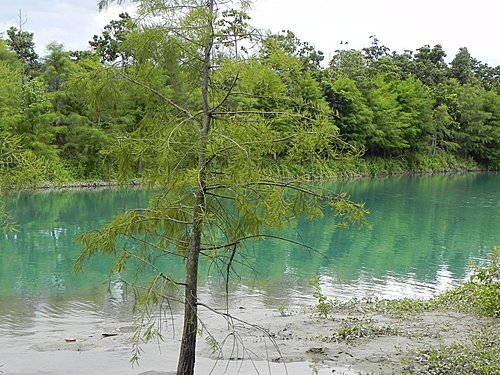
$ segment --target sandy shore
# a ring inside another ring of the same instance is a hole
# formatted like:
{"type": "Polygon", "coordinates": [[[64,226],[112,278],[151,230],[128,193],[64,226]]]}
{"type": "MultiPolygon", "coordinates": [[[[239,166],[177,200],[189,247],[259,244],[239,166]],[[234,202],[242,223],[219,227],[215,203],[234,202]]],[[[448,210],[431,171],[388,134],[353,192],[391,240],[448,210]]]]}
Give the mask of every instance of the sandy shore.
{"type": "MultiPolygon", "coordinates": [[[[202,311],[201,316],[204,326],[199,335],[196,374],[318,374],[397,374],[403,371],[401,359],[413,351],[421,348],[436,347],[454,342],[465,343],[476,333],[486,327],[496,333],[500,333],[497,321],[454,312],[433,311],[401,316],[380,312],[361,304],[338,308],[327,318],[319,318],[311,307],[301,307],[280,311],[263,308],[237,306],[229,312],[238,319],[230,321],[209,311],[202,311]]],[[[66,375],[108,374],[113,375],[152,375],[169,374],[175,370],[180,338],[181,321],[179,317],[174,317],[169,326],[173,323],[176,330],[167,330],[164,342],[143,344],[140,364],[130,365],[132,346],[130,341],[133,331],[133,326],[114,321],[104,321],[90,331],[87,325],[74,330],[69,325],[26,336],[12,336],[0,338],[0,374],[13,375],[33,375],[37,374],[66,375]],[[73,342],[65,342],[69,338],[77,340],[73,342]],[[103,333],[114,335],[105,337],[103,333]]]]}

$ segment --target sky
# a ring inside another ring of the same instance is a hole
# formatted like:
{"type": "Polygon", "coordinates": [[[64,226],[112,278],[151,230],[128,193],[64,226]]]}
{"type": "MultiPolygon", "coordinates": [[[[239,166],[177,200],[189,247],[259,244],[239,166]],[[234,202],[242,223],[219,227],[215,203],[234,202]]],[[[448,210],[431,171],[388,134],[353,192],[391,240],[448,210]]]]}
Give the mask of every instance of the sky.
{"type": "MultiPolygon", "coordinates": [[[[271,0],[255,0],[250,13],[253,25],[270,31],[291,30],[303,41],[310,43],[323,52],[327,59],[339,48],[350,48],[359,49],[370,45],[369,37],[375,34],[381,43],[396,51],[413,50],[425,45],[441,44],[448,55],[446,61],[451,61],[460,47],[467,47],[472,56],[492,66],[500,65],[500,0],[476,0],[470,3],[454,0],[271,0]]],[[[98,13],[96,0],[0,0],[0,32],[19,24],[19,10],[22,10],[23,29],[34,33],[38,52],[43,55],[44,47],[53,40],[62,43],[67,50],[86,49],[93,35],[100,33],[109,20],[116,19],[121,11],[133,9],[130,5],[124,7],[112,6],[105,12],[98,13]]]]}

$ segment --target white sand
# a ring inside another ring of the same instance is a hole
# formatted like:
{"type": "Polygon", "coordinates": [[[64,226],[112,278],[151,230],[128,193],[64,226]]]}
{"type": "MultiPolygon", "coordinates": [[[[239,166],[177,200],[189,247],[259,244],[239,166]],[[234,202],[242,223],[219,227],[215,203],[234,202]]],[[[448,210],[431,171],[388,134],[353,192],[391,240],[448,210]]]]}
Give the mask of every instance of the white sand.
{"type": "MultiPolygon", "coordinates": [[[[327,319],[317,317],[306,307],[282,313],[275,310],[249,307],[236,309],[230,312],[239,319],[262,327],[260,329],[235,320],[229,327],[226,320],[207,311],[202,312],[201,316],[206,328],[199,335],[196,368],[196,374],[242,374],[279,374],[381,374],[400,373],[402,369],[400,362],[403,355],[409,350],[454,342],[466,342],[471,334],[481,328],[492,324],[491,320],[477,318],[463,314],[439,312],[429,312],[406,319],[397,318],[359,309],[339,310],[327,319]],[[348,341],[328,340],[340,328],[361,325],[387,330],[387,334],[382,333],[348,341]],[[214,352],[209,340],[210,334],[222,347],[221,351],[214,352]]],[[[51,329],[22,336],[10,335],[0,337],[0,374],[11,375],[33,375],[37,374],[66,375],[113,374],[120,375],[164,375],[175,371],[178,352],[181,326],[179,317],[175,317],[176,335],[172,337],[172,332],[168,332],[164,342],[143,344],[140,364],[130,365],[132,326],[114,321],[104,321],[93,327],[86,325],[60,325],[51,329]],[[101,333],[117,333],[116,337],[103,337],[101,333]],[[65,338],[75,338],[76,342],[66,342],[65,338]]]]}

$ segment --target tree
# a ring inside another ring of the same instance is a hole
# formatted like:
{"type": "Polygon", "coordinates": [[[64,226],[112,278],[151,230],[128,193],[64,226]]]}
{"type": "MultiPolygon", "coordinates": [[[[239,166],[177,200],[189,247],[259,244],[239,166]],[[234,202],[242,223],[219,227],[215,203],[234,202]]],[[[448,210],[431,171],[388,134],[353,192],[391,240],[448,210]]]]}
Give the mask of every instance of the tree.
{"type": "Polygon", "coordinates": [[[34,49],[35,45],[33,39],[34,34],[14,27],[11,27],[7,32],[8,40],[6,41],[11,50],[16,54],[18,59],[24,63],[27,72],[32,72],[38,70],[39,67],[38,56],[34,49]]]}
{"type": "Polygon", "coordinates": [[[0,61],[3,61],[8,63],[12,65],[16,65],[20,64],[16,54],[10,50],[6,41],[0,38],[0,61]]]}
{"type": "MultiPolygon", "coordinates": [[[[279,78],[279,74],[263,64],[252,67],[253,61],[234,52],[240,41],[253,31],[245,27],[227,27],[227,22],[233,22],[234,8],[243,10],[246,2],[207,0],[160,1],[138,0],[137,4],[145,33],[141,41],[150,45],[132,69],[114,71],[143,89],[149,94],[146,113],[139,130],[115,150],[125,172],[140,159],[145,160],[144,175],[151,184],[161,185],[161,191],[148,208],[130,211],[118,217],[99,231],[81,236],[85,248],[76,263],[78,269],[86,258],[100,252],[114,254],[116,260],[113,270],[119,271],[138,263],[138,271],[147,267],[155,272],[148,284],[136,288],[139,294],[136,301],[139,306],[142,302],[144,316],[154,319],[148,312],[152,306],[163,305],[167,288],[183,288],[184,320],[177,375],[191,375],[194,371],[196,341],[198,333],[198,308],[206,306],[197,296],[199,262],[201,257],[211,259],[229,276],[237,251],[245,241],[274,237],[267,229],[281,227],[298,214],[310,218],[322,216],[322,209],[330,208],[335,211],[340,223],[361,220],[365,213],[364,208],[349,201],[345,195],[322,191],[295,180],[284,181],[266,174],[267,154],[281,149],[283,142],[301,138],[321,144],[327,138],[332,148],[337,136],[333,133],[322,133],[325,116],[310,117],[296,112],[293,106],[280,110],[264,111],[255,108],[261,98],[243,90],[256,75],[279,78]],[[181,257],[185,263],[185,279],[180,281],[164,273],[155,259],[162,256],[181,257]],[[309,126],[295,126],[295,132],[284,136],[271,126],[276,117],[309,126]],[[167,61],[183,79],[183,86],[169,85],[164,68],[167,61]],[[242,77],[239,72],[251,71],[254,76],[242,77]],[[118,246],[122,239],[129,239],[129,245],[118,246]],[[150,32],[161,37],[150,39],[150,32]]],[[[143,334],[150,339],[153,331],[150,324],[143,334]]],[[[109,1],[100,1],[101,7],[107,5],[109,1]]],[[[310,152],[319,152],[313,146],[310,152]]]]}
{"type": "MultiPolygon", "coordinates": [[[[43,60],[43,77],[47,84],[48,92],[56,92],[62,89],[64,85],[68,80],[72,72],[75,70],[74,63],[69,57],[70,53],[64,51],[63,45],[53,42],[46,47],[47,53],[43,60]]],[[[60,110],[60,103],[54,103],[56,109],[60,110]]]]}
{"type": "Polygon", "coordinates": [[[360,51],[352,50],[338,50],[329,63],[329,68],[324,75],[328,77],[334,77],[345,76],[360,83],[367,79],[367,62],[360,51]]]}
{"type": "Polygon", "coordinates": [[[473,65],[473,61],[471,56],[466,47],[461,47],[451,63],[451,66],[449,72],[450,77],[454,78],[463,85],[470,83],[473,75],[473,70],[472,72],[473,65]]]}
{"type": "Polygon", "coordinates": [[[500,95],[497,94],[491,91],[487,91],[483,93],[483,107],[486,112],[490,114],[485,123],[487,135],[482,139],[483,147],[479,156],[479,160],[498,169],[500,166],[500,95]]]}
{"type": "Polygon", "coordinates": [[[0,130],[7,130],[12,128],[19,121],[21,108],[20,107],[22,92],[22,69],[16,60],[0,60],[0,130]]]}
{"type": "Polygon", "coordinates": [[[474,76],[480,81],[482,85],[485,89],[490,90],[496,91],[497,94],[500,94],[500,66],[495,67],[491,67],[487,64],[472,58],[472,69],[474,76]]]}
{"type": "Polygon", "coordinates": [[[400,83],[397,78],[382,74],[378,74],[373,80],[374,88],[367,93],[367,98],[368,104],[373,113],[373,121],[375,126],[375,130],[369,140],[367,147],[372,153],[385,156],[400,154],[403,150],[411,147],[405,138],[405,132],[408,125],[400,115],[402,110],[401,105],[398,101],[398,94],[397,89],[400,83]]]}
{"type": "Polygon", "coordinates": [[[302,42],[291,30],[283,30],[281,33],[267,36],[263,42],[263,47],[261,53],[264,57],[268,57],[277,49],[281,50],[291,56],[297,57],[302,63],[305,70],[320,70],[320,65],[324,58],[324,55],[322,51],[318,51],[307,42],[302,42]]]}
{"type": "Polygon", "coordinates": [[[410,75],[415,74],[415,63],[413,57],[413,50],[406,50],[402,53],[398,53],[394,50],[389,59],[390,61],[389,70],[386,72],[388,73],[391,71],[398,74],[401,79],[407,79],[410,75]]]}
{"type": "Polygon", "coordinates": [[[430,143],[429,139],[432,132],[432,111],[433,102],[429,88],[420,81],[416,79],[411,75],[406,79],[400,81],[396,90],[398,94],[397,100],[399,104],[399,121],[404,123],[403,137],[410,146],[410,150],[418,152],[424,151],[428,147],[430,143]]]}
{"type": "Polygon", "coordinates": [[[357,87],[354,81],[347,77],[341,77],[330,83],[331,91],[329,96],[331,105],[338,111],[339,117],[338,121],[336,122],[339,127],[341,132],[346,138],[349,143],[361,149],[366,148],[372,138],[374,137],[376,130],[373,120],[374,115],[371,109],[369,108],[365,98],[357,87]]]}
{"type": "Polygon", "coordinates": [[[113,63],[118,60],[123,64],[127,64],[131,54],[123,48],[123,43],[126,39],[128,34],[134,30],[135,26],[131,16],[127,13],[121,13],[119,16],[120,20],[112,20],[109,24],[104,27],[104,30],[101,36],[94,35],[92,41],[88,42],[103,63],[113,63]]]}
{"type": "Polygon", "coordinates": [[[458,125],[453,119],[449,112],[448,106],[445,104],[439,104],[433,111],[433,128],[431,134],[432,139],[431,142],[432,154],[436,156],[437,150],[450,152],[457,149],[458,145],[455,141],[455,132],[458,126],[458,125]]]}
{"type": "Polygon", "coordinates": [[[23,69],[19,61],[8,58],[0,61],[0,188],[11,187],[32,187],[51,176],[50,162],[26,144],[31,142],[25,138],[21,125],[27,121],[27,113],[30,109],[26,108],[27,90],[27,83],[23,84],[23,69]]]}
{"type": "Polygon", "coordinates": [[[458,144],[460,144],[461,150],[466,156],[471,156],[477,161],[485,163],[494,167],[498,167],[500,160],[499,150],[500,108],[500,100],[498,95],[493,92],[485,90],[477,84],[467,84],[460,87],[458,98],[458,108],[460,128],[456,135],[458,144]]]}
{"type": "Polygon", "coordinates": [[[437,44],[432,48],[428,45],[418,48],[414,60],[414,73],[418,79],[431,88],[442,81],[446,76],[448,67],[444,59],[446,55],[441,45],[437,44]]]}
{"type": "Polygon", "coordinates": [[[375,62],[381,58],[389,55],[390,50],[387,46],[383,45],[379,45],[379,40],[376,35],[370,35],[371,47],[366,47],[362,49],[365,59],[370,63],[375,62]]]}

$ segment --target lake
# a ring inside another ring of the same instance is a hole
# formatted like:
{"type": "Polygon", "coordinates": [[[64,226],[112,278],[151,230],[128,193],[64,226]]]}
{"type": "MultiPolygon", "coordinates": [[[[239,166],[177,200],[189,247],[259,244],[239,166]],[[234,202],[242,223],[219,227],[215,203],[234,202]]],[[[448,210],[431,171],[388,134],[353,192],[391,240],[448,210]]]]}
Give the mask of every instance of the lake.
{"type": "MultiPolygon", "coordinates": [[[[344,299],[356,296],[376,295],[387,298],[408,297],[427,298],[465,280],[470,273],[470,263],[482,260],[494,245],[500,245],[500,173],[472,173],[459,175],[407,176],[322,183],[326,187],[348,192],[353,200],[364,202],[370,211],[369,220],[371,228],[337,228],[329,213],[323,219],[311,222],[300,218],[280,234],[293,240],[310,244],[317,252],[275,240],[253,242],[244,249],[245,260],[250,267],[238,267],[230,285],[230,299],[236,303],[248,303],[273,308],[311,302],[313,290],[309,284],[312,277],[319,276],[324,293],[331,297],[344,299]]],[[[97,257],[88,263],[84,274],[72,274],[72,264],[81,248],[76,239],[80,233],[98,228],[113,216],[130,208],[145,207],[153,192],[138,189],[112,190],[88,189],[13,194],[2,197],[19,225],[19,233],[2,234],[0,238],[0,335],[26,336],[51,331],[60,326],[75,324],[82,330],[105,319],[129,321],[131,305],[119,276],[107,277],[111,259],[97,257]]],[[[202,263],[200,270],[201,299],[210,303],[222,303],[224,299],[224,278],[208,263],[202,263]]],[[[182,276],[182,262],[176,261],[166,266],[166,271],[178,276],[182,276]]]]}

